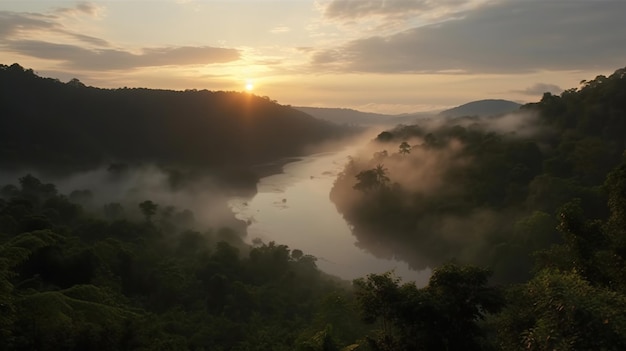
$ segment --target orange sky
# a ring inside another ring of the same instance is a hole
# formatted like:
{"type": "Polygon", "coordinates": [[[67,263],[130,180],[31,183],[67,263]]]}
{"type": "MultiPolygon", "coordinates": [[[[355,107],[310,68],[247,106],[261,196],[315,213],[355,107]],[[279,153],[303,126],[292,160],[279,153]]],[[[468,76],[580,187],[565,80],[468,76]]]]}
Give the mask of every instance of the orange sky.
{"type": "Polygon", "coordinates": [[[582,79],[591,79],[600,74],[608,74],[626,64],[626,29],[622,16],[626,11],[626,2],[616,1],[419,0],[330,0],[322,1],[288,0],[277,1],[263,0],[186,0],[79,2],[57,1],[0,1],[0,63],[9,64],[16,62],[41,74],[67,81],[75,76],[86,84],[101,87],[141,87],[175,89],[245,90],[247,83],[253,84],[255,94],[271,97],[281,103],[301,106],[346,107],[375,112],[398,113],[440,109],[483,98],[499,98],[525,102],[538,100],[544,91],[558,92],[577,86],[582,79]]]}

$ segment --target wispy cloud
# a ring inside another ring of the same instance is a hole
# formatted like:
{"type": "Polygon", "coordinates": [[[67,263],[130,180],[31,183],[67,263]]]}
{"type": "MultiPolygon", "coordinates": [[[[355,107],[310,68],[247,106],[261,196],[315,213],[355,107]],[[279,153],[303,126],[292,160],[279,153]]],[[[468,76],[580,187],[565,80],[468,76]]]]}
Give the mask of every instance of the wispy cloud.
{"type": "Polygon", "coordinates": [[[155,66],[203,65],[229,62],[239,60],[241,55],[236,49],[207,46],[184,46],[156,47],[135,49],[118,47],[104,39],[81,33],[64,25],[64,15],[97,17],[103,8],[90,3],[80,3],[73,7],[58,8],[49,13],[24,13],[0,11],[0,49],[6,52],[42,59],[57,61],[60,67],[85,70],[116,70],[155,66]]]}
{"type": "Polygon", "coordinates": [[[237,60],[241,57],[238,50],[209,47],[178,47],[144,48],[140,53],[136,54],[124,50],[108,49],[86,49],[79,46],[63,44],[59,44],[33,40],[24,40],[6,43],[3,47],[20,54],[44,59],[59,60],[64,67],[91,70],[107,70],[128,69],[153,66],[184,65],[221,63],[237,60]]]}
{"type": "Polygon", "coordinates": [[[373,17],[396,18],[402,18],[420,16],[436,18],[466,10],[470,7],[485,2],[484,0],[396,0],[392,1],[386,0],[333,0],[328,3],[324,10],[324,14],[327,18],[348,21],[355,21],[373,17]]]}
{"type": "Polygon", "coordinates": [[[54,22],[55,17],[32,13],[20,13],[5,11],[0,11],[0,40],[10,39],[12,36],[29,31],[59,30],[60,28],[58,24],[54,22]]]}
{"type": "Polygon", "coordinates": [[[292,30],[288,27],[284,26],[278,26],[280,27],[276,27],[270,30],[270,33],[275,34],[286,33],[291,31],[292,30]]]}
{"type": "MultiPolygon", "coordinates": [[[[25,13],[21,13],[5,11],[0,11],[0,43],[14,41],[36,37],[46,37],[55,36],[63,38],[76,40],[85,44],[104,47],[109,46],[109,43],[103,39],[72,31],[66,28],[62,22],[62,17],[57,14],[59,11],[67,13],[73,9],[65,8],[61,10],[57,10],[52,14],[25,13]]],[[[92,13],[86,9],[78,11],[78,13],[92,13]]]]}
{"type": "Polygon", "coordinates": [[[69,15],[88,15],[94,17],[98,17],[104,12],[104,7],[90,2],[78,2],[75,6],[71,7],[60,7],[54,10],[55,14],[69,15]]]}

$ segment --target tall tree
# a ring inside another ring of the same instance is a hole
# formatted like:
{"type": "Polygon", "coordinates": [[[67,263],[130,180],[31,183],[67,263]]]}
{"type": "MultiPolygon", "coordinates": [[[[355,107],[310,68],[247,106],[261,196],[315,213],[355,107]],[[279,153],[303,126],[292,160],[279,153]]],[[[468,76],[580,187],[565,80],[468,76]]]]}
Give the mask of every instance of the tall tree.
{"type": "Polygon", "coordinates": [[[151,200],[142,201],[139,205],[141,211],[145,218],[147,222],[151,222],[151,218],[155,215],[158,208],[158,205],[151,201],[151,200]]]}
{"type": "Polygon", "coordinates": [[[411,148],[410,144],[407,143],[409,142],[403,141],[399,146],[399,153],[405,155],[405,154],[409,154],[411,150],[411,148]]]}

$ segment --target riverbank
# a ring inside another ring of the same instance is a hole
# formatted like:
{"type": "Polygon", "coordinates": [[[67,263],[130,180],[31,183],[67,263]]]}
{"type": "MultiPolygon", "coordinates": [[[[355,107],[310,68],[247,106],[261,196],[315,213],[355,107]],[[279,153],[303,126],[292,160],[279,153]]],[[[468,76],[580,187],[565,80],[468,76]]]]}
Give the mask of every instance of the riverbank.
{"type": "Polygon", "coordinates": [[[342,170],[349,156],[354,154],[359,145],[355,145],[331,152],[324,152],[302,157],[297,157],[266,165],[266,170],[282,171],[262,178],[257,186],[257,194],[251,198],[235,197],[230,200],[229,204],[236,217],[248,223],[246,241],[251,244],[256,238],[266,243],[272,241],[289,246],[290,249],[300,249],[305,253],[317,257],[317,265],[323,271],[347,280],[351,280],[372,273],[380,273],[391,270],[405,280],[425,284],[431,271],[416,272],[409,269],[406,263],[393,260],[378,259],[359,248],[349,226],[338,212],[329,198],[329,193],[338,173],[342,170]]]}

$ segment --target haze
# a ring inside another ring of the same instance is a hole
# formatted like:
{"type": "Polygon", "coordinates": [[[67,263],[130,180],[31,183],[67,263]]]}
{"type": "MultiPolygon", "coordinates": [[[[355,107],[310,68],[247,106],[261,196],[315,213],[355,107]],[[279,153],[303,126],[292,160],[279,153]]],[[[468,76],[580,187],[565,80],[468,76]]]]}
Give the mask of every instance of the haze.
{"type": "Polygon", "coordinates": [[[252,0],[240,1],[163,0],[159,1],[104,1],[82,2],[56,1],[0,1],[0,61],[9,64],[17,62],[41,75],[67,81],[75,77],[87,85],[102,87],[141,87],[175,89],[243,90],[254,87],[253,93],[296,106],[347,107],[370,112],[401,113],[436,110],[483,98],[503,98],[523,103],[535,101],[545,92],[559,93],[565,88],[576,87],[581,80],[609,73],[622,65],[626,56],[626,29],[623,25],[626,3],[621,1],[497,1],[475,0],[431,1],[422,0],[382,1],[369,0],[281,1],[252,0]]]}

